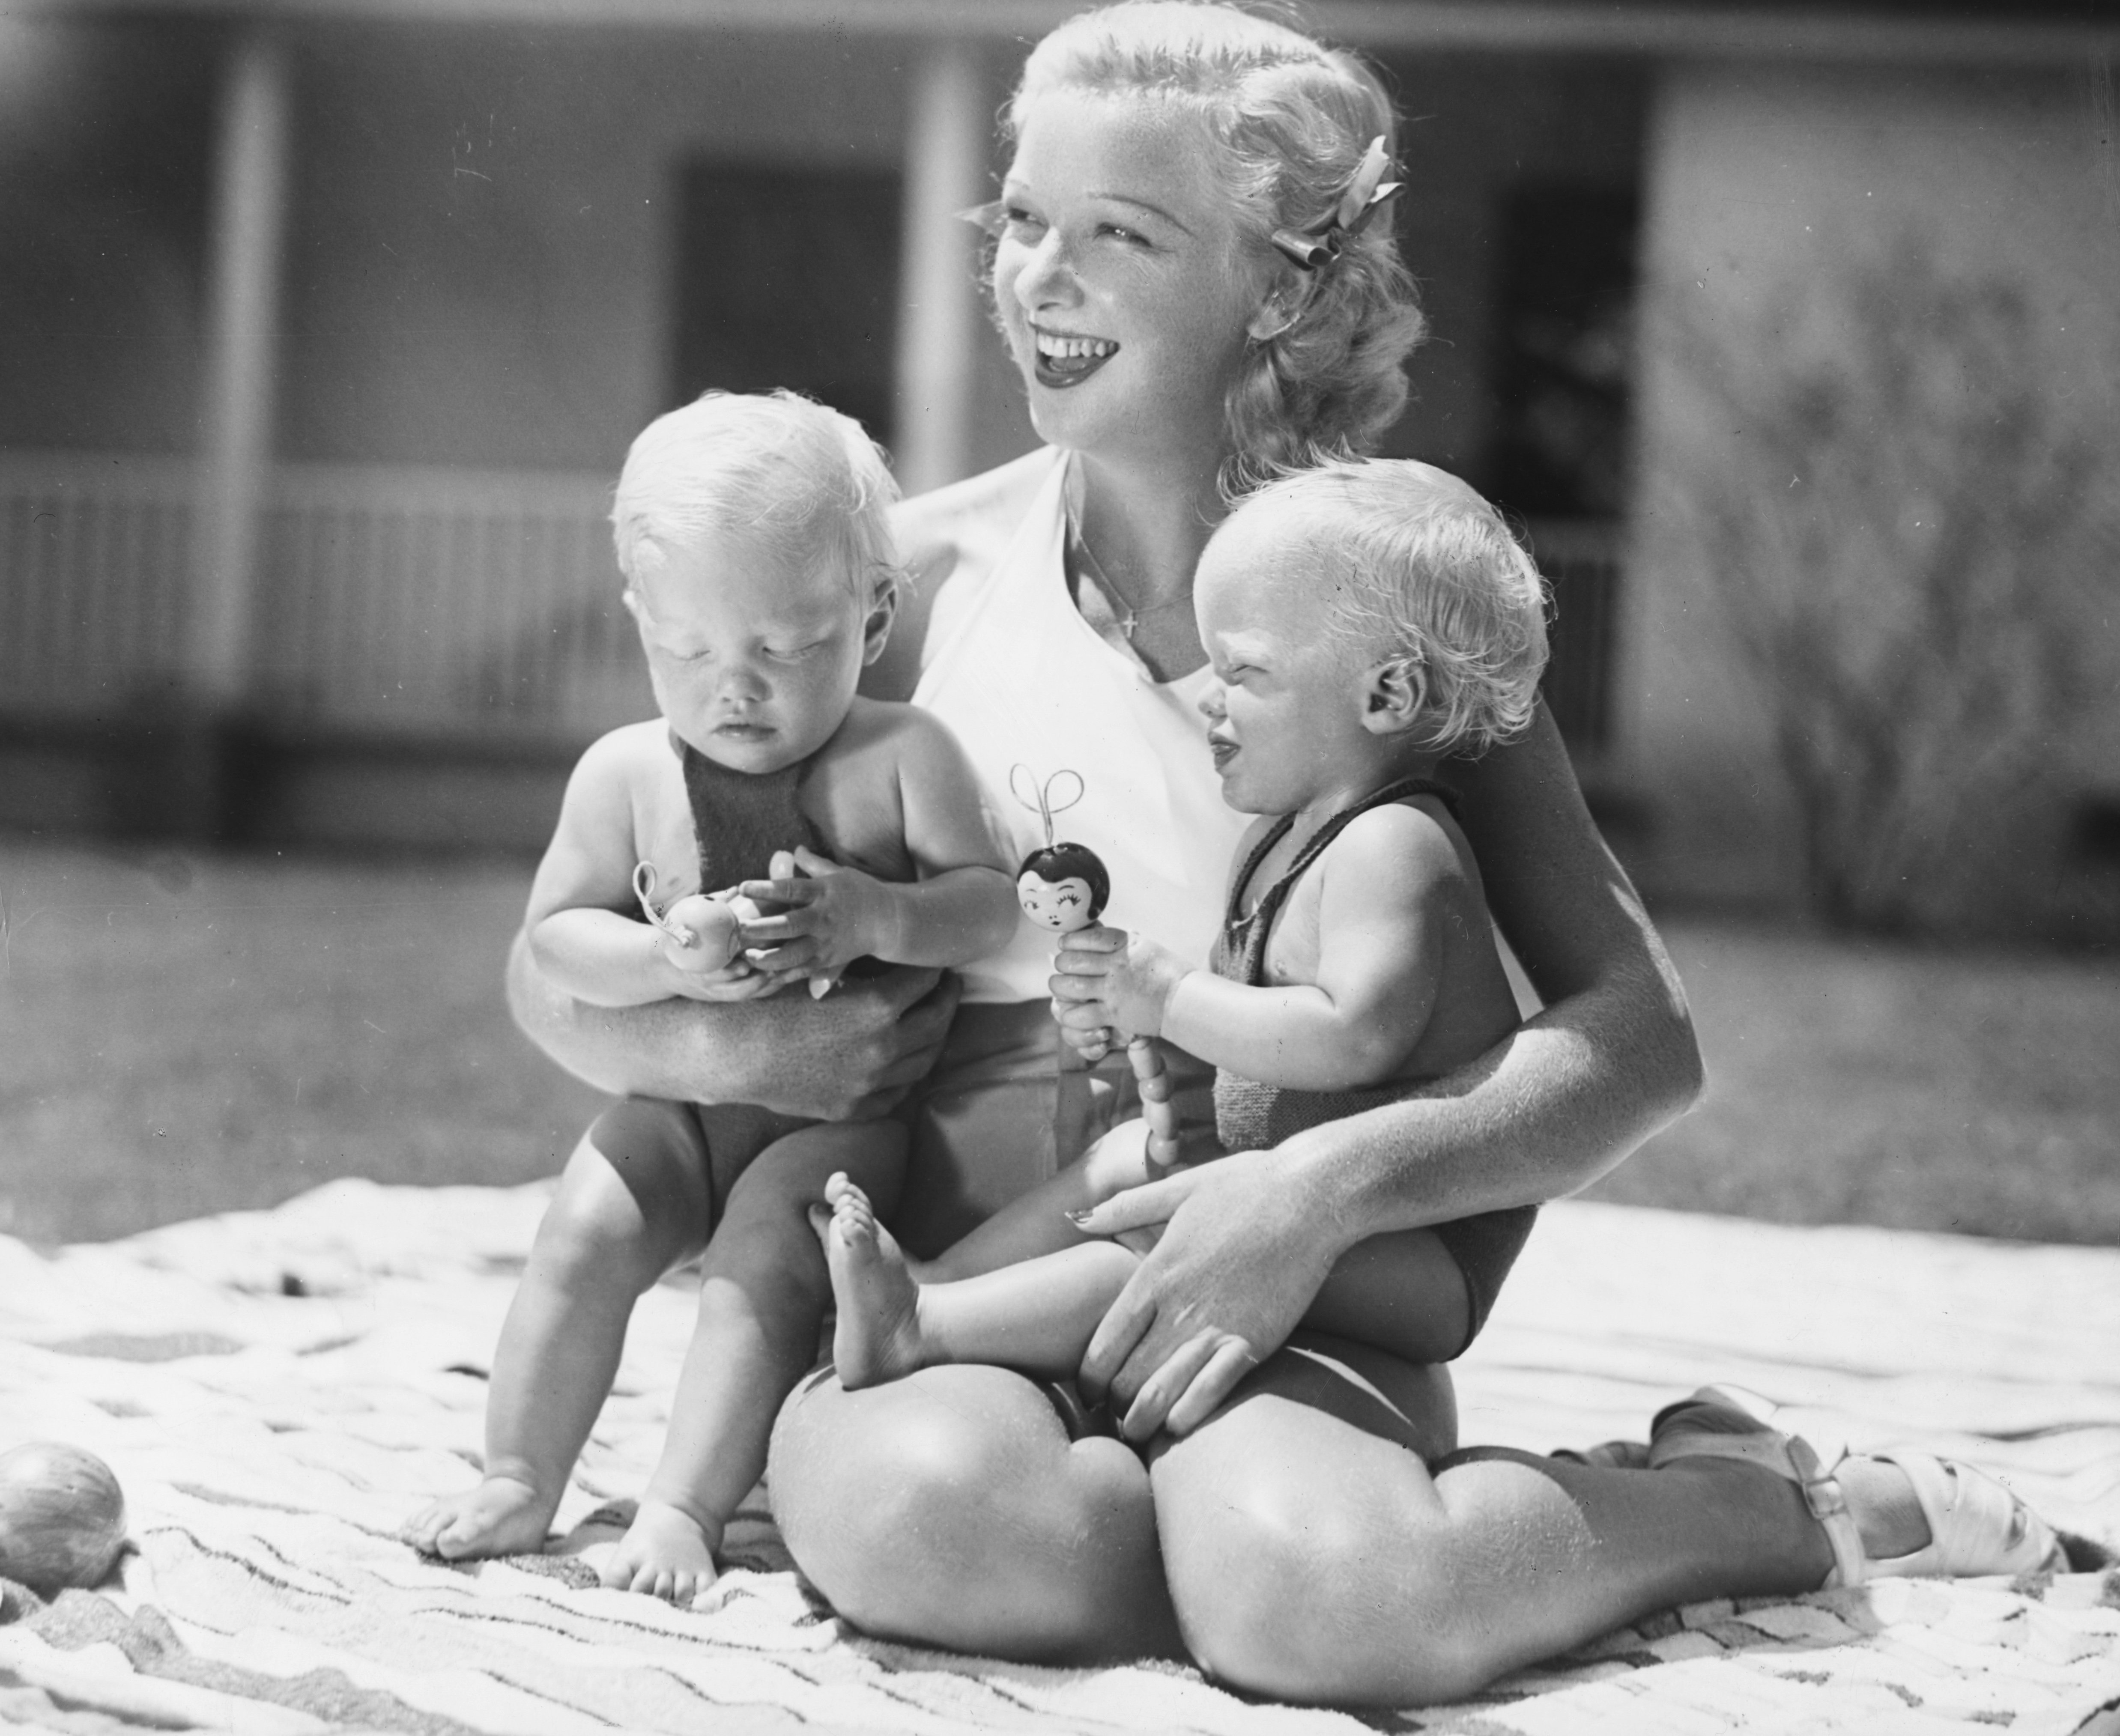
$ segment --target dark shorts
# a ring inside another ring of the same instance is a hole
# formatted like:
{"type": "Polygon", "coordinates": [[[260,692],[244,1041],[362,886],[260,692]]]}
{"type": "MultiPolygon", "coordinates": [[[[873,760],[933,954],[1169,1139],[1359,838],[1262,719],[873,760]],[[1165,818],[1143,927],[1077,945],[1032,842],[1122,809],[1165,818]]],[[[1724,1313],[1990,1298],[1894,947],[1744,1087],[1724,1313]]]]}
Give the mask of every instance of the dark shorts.
{"type": "MultiPolygon", "coordinates": [[[[957,1011],[937,1066],[895,1112],[911,1140],[905,1181],[891,1223],[895,1234],[915,1258],[932,1258],[1006,1205],[1077,1159],[1106,1130],[1140,1112],[1135,1079],[1122,1051],[1091,1067],[1062,1044],[1048,1006],[1043,1002],[965,1005],[957,1011]]],[[[611,1106],[590,1134],[607,1157],[616,1154],[605,1140],[649,1138],[679,1143],[707,1168],[716,1219],[734,1180],[767,1144],[808,1123],[750,1105],[702,1105],[633,1098],[611,1106]]],[[[1462,1353],[1481,1330],[1536,1218],[1536,1209],[1525,1206],[1433,1226],[1466,1283],[1469,1328],[1462,1353]]],[[[1183,1121],[1189,1126],[1212,1127],[1214,1069],[1165,1045],[1183,1121]]]]}
{"type": "MultiPolygon", "coordinates": [[[[1140,1112],[1136,1082],[1122,1052],[1090,1068],[1062,1043],[1045,1003],[1020,1003],[960,1007],[937,1065],[898,1112],[912,1135],[907,1181],[892,1227],[904,1244],[920,1257],[932,1257],[1004,1205],[1071,1163],[1109,1128],[1140,1112]]],[[[1461,1355],[1480,1332],[1537,1217],[1536,1207],[1523,1207],[1433,1226],[1463,1278],[1469,1326],[1461,1355]]],[[[1183,1121],[1190,1127],[1212,1128],[1214,1068],[1165,1044],[1183,1121]]]]}
{"type": "Polygon", "coordinates": [[[1462,1356],[1482,1330],[1500,1289],[1530,1233],[1537,1215],[1537,1207],[1527,1206],[1488,1213],[1432,1226],[1433,1231],[1460,1270],[1467,1292],[1468,1321],[1466,1339],[1455,1354],[1462,1356]]]}
{"type": "Polygon", "coordinates": [[[812,1122],[749,1105],[707,1105],[632,1096],[611,1103],[591,1126],[585,1138],[623,1176],[627,1162],[657,1156],[700,1168],[707,1179],[710,1219],[698,1230],[702,1237],[721,1219],[731,1187],[752,1161],[772,1142],[812,1122]]]}
{"type": "MultiPolygon", "coordinates": [[[[896,1112],[911,1135],[907,1180],[891,1226],[902,1243],[918,1257],[933,1257],[1007,1204],[1076,1161],[1104,1131],[1140,1111],[1137,1086],[1123,1052],[1090,1067],[1062,1043],[1047,1003],[1024,1003],[960,1006],[937,1065],[896,1112]]],[[[1213,1069],[1165,1046],[1180,1107],[1188,1121],[1211,1125],[1213,1069]]]]}

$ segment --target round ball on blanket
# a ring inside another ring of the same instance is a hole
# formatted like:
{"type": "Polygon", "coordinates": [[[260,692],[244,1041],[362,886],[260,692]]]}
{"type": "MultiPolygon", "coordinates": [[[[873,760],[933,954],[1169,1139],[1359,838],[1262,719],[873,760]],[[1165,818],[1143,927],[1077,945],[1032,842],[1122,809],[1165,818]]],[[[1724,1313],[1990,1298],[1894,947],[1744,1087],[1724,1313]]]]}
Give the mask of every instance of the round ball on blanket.
{"type": "Polygon", "coordinates": [[[0,1456],[0,1573],[49,1598],[66,1587],[93,1587],[108,1576],[126,1540],[123,1492],[109,1467],[94,1455],[63,1442],[38,1441],[16,1447],[0,1456]]]}

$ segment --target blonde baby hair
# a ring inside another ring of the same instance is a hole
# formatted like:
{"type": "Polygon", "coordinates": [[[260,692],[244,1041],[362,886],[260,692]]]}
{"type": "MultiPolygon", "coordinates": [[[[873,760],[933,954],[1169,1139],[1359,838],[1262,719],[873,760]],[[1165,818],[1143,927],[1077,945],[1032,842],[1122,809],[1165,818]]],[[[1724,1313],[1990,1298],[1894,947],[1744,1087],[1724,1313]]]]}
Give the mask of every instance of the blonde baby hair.
{"type": "Polygon", "coordinates": [[[713,391],[652,421],[633,442],[616,488],[611,518],[618,564],[630,589],[664,566],[673,550],[695,549],[709,538],[732,538],[764,559],[838,568],[863,599],[897,582],[900,569],[886,515],[900,496],[883,454],[854,420],[791,392],[747,395],[713,391]]]}
{"type": "Polygon", "coordinates": [[[1403,657],[1420,685],[1427,730],[1420,745],[1437,753],[1475,755],[1521,731],[1531,722],[1547,655],[1546,588],[1534,564],[1494,506],[1462,480],[1430,465],[1411,460],[1348,459],[1290,474],[1248,496],[1233,518],[1284,514],[1298,526],[1303,550],[1337,590],[1327,624],[1367,663],[1403,657]]]}

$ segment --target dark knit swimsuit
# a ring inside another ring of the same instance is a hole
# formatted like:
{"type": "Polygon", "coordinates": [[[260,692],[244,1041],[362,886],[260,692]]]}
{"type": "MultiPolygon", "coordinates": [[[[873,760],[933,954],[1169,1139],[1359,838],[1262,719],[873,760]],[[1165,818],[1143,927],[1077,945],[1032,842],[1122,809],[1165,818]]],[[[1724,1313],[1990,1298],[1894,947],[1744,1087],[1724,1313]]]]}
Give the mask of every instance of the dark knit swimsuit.
{"type": "MultiPolygon", "coordinates": [[[[1262,893],[1248,914],[1242,913],[1242,898],[1261,862],[1293,825],[1294,815],[1284,815],[1261,838],[1234,881],[1222,929],[1210,963],[1216,975],[1252,986],[1265,986],[1265,949],[1280,912],[1296,882],[1353,819],[1372,809],[1422,796],[1436,796],[1455,813],[1455,792],[1432,780],[1408,778],[1391,784],[1332,817],[1303,848],[1285,873],[1262,893]]],[[[1402,1100],[1412,1082],[1403,1080],[1371,1088],[1318,1091],[1273,1086],[1218,1068],[1214,1088],[1217,1140],[1226,1152],[1270,1149],[1298,1132],[1402,1100]]],[[[1462,1272],[1468,1295],[1469,1328],[1462,1352],[1477,1334],[1536,1218],[1537,1208],[1528,1206],[1490,1212],[1431,1227],[1462,1272]]]]}
{"type": "Polygon", "coordinates": [[[672,732],[671,740],[680,757],[699,853],[701,892],[710,893],[732,888],[746,880],[767,879],[774,852],[802,846],[825,855],[821,837],[799,805],[799,785],[809,763],[806,760],[769,773],[753,774],[723,768],[672,732]]]}

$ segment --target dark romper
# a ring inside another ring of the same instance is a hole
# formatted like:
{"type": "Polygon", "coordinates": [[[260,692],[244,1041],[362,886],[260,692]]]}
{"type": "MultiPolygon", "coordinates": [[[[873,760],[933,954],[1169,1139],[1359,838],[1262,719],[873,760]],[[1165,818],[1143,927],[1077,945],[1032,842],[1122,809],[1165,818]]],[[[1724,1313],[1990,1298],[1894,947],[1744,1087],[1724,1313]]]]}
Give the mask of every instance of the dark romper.
{"type": "MultiPolygon", "coordinates": [[[[1265,949],[1281,910],[1295,883],[1352,820],[1369,810],[1419,796],[1434,796],[1455,812],[1456,794],[1444,785],[1422,778],[1396,782],[1336,815],[1304,847],[1286,871],[1262,894],[1248,915],[1241,913],[1242,898],[1261,861],[1294,824],[1292,815],[1278,819],[1258,841],[1233,881],[1222,931],[1210,962],[1216,975],[1252,986],[1265,986],[1265,949]]],[[[1227,1152],[1270,1149],[1297,1132],[1400,1101],[1408,1094],[1409,1081],[1339,1091],[1314,1091],[1273,1086],[1218,1068],[1214,1088],[1217,1141],[1227,1152]]],[[[1477,1334],[1536,1218],[1537,1208],[1527,1206],[1486,1213],[1430,1227],[1463,1274],[1471,1322],[1463,1351],[1477,1334]]]]}
{"type": "MultiPolygon", "coordinates": [[[[700,862],[701,890],[721,890],[747,880],[767,879],[773,852],[801,845],[824,855],[823,840],[799,805],[799,788],[807,761],[770,773],[751,774],[720,767],[672,734],[670,740],[681,763],[700,862]]],[[[709,1184],[713,1224],[719,1222],[730,1186],[750,1162],[774,1141],[814,1122],[746,1103],[708,1104],[630,1096],[611,1106],[593,1125],[587,1138],[620,1171],[629,1153],[658,1146],[673,1147],[704,1169],[709,1184]]]]}

